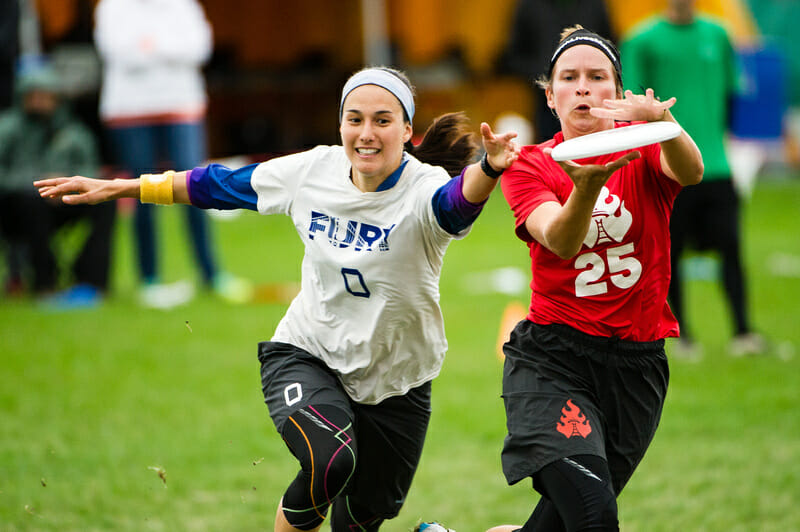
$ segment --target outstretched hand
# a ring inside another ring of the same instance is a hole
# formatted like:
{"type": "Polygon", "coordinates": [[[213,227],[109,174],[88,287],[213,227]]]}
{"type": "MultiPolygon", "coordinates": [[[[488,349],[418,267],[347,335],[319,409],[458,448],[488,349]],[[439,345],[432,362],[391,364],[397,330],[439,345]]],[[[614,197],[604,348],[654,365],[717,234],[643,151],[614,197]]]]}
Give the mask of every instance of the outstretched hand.
{"type": "Polygon", "coordinates": [[[655,98],[653,89],[647,88],[644,95],[636,94],[629,90],[624,91],[624,99],[603,100],[604,107],[594,107],[590,109],[590,114],[599,118],[610,118],[623,121],[643,121],[650,122],[663,120],[666,116],[668,111],[676,102],[677,98],[673,97],[663,102],[655,98]]]}
{"type": "MultiPolygon", "coordinates": [[[[558,161],[559,166],[564,170],[573,182],[577,190],[594,193],[604,186],[612,174],[623,167],[627,165],[632,161],[641,157],[641,153],[637,150],[628,153],[621,157],[603,165],[597,164],[593,164],[581,165],[571,160],[565,161],[558,161]]],[[[553,148],[544,148],[544,153],[550,157],[553,148]]]]}
{"type": "Polygon", "coordinates": [[[138,197],[138,184],[132,180],[114,180],[96,179],[79,176],[72,177],[61,177],[39,180],[32,183],[38,190],[41,197],[47,199],[59,199],[66,204],[74,205],[85,204],[96,204],[124,197],[138,197]]]}
{"type": "Polygon", "coordinates": [[[494,134],[490,126],[484,122],[480,127],[483,145],[486,152],[488,161],[491,167],[499,170],[507,168],[516,160],[520,152],[520,148],[513,139],[517,137],[517,133],[513,132],[509,132],[501,134],[494,134]]]}

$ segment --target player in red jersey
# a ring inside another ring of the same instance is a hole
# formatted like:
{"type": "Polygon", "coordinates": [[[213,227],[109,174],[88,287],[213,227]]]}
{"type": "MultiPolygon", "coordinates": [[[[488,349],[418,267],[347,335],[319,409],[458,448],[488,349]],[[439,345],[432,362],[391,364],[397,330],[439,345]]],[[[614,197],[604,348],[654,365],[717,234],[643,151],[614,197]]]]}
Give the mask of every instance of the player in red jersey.
{"type": "Polygon", "coordinates": [[[565,140],[638,122],[675,121],[670,111],[676,100],[658,101],[648,89],[644,95],[623,94],[618,50],[608,40],[578,26],[565,31],[553,55],[548,73],[539,82],[550,106],[560,119],[562,131],[543,144],[525,147],[517,161],[505,173],[500,185],[516,219],[516,235],[529,246],[532,263],[532,297],[528,316],[517,325],[504,346],[505,360],[503,387],[508,429],[502,456],[503,470],[510,485],[530,476],[541,498],[525,526],[496,526],[491,532],[532,531],[619,530],[616,498],[629,479],[652,440],[661,415],[669,374],[663,338],[678,335],[678,325],[666,302],[670,273],[669,219],[673,201],[683,186],[699,183],[703,172],[702,158],[693,140],[684,132],[672,140],[604,156],[557,163],[549,156],[553,147],[565,140]]]}

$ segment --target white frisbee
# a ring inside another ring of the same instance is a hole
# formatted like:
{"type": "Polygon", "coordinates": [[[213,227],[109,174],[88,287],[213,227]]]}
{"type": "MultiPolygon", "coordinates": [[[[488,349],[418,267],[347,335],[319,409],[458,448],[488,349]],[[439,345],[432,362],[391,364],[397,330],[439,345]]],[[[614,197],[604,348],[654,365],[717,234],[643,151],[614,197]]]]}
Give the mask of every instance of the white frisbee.
{"type": "Polygon", "coordinates": [[[573,138],[565,141],[553,148],[551,155],[554,160],[561,161],[579,159],[618,152],[672,139],[680,135],[682,129],[677,123],[666,121],[658,121],[631,125],[602,131],[573,138]]]}

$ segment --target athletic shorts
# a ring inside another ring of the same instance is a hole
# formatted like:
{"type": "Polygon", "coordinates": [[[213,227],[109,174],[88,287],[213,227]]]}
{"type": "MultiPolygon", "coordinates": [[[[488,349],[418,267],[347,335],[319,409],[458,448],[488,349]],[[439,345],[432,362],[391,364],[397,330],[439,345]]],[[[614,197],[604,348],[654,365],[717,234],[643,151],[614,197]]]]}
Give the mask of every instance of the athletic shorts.
{"type": "Polygon", "coordinates": [[[377,405],[366,405],[355,402],[347,395],[336,374],[319,359],[304,350],[289,344],[277,342],[260,342],[259,347],[259,360],[261,364],[262,391],[275,427],[280,434],[288,417],[302,407],[326,405],[340,409],[353,420],[357,452],[356,470],[348,486],[343,493],[385,519],[395,517],[403,504],[419,462],[431,413],[431,383],[427,382],[404,395],[387,398],[377,405]]]}
{"type": "Polygon", "coordinates": [[[652,440],[659,422],[668,385],[669,373],[663,340],[652,342],[635,342],[589,335],[564,325],[538,325],[524,319],[515,328],[503,349],[505,354],[503,389],[508,432],[502,453],[503,471],[510,485],[534,474],[547,464],[565,457],[590,454],[607,459],[617,495],[629,479],[652,440]]]}

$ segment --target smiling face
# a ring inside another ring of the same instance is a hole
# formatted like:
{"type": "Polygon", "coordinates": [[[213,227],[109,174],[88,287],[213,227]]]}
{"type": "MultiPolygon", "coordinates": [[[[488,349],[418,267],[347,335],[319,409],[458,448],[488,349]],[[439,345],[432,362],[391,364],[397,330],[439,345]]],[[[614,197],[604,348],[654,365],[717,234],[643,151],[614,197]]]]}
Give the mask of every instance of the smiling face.
{"type": "Polygon", "coordinates": [[[412,137],[412,127],[404,118],[403,109],[398,99],[389,91],[376,85],[362,85],[349,93],[344,101],[340,133],[345,152],[352,165],[352,178],[355,185],[363,191],[373,191],[401,164],[404,144],[412,137]]]}
{"type": "Polygon", "coordinates": [[[596,118],[589,113],[590,107],[602,107],[604,99],[613,99],[621,97],[621,89],[617,84],[615,70],[611,60],[601,51],[593,46],[585,45],[576,45],[563,52],[556,62],[553,71],[550,85],[546,90],[547,103],[550,108],[555,110],[560,120],[565,140],[571,138],[601,130],[613,128],[613,120],[596,118]]]}

